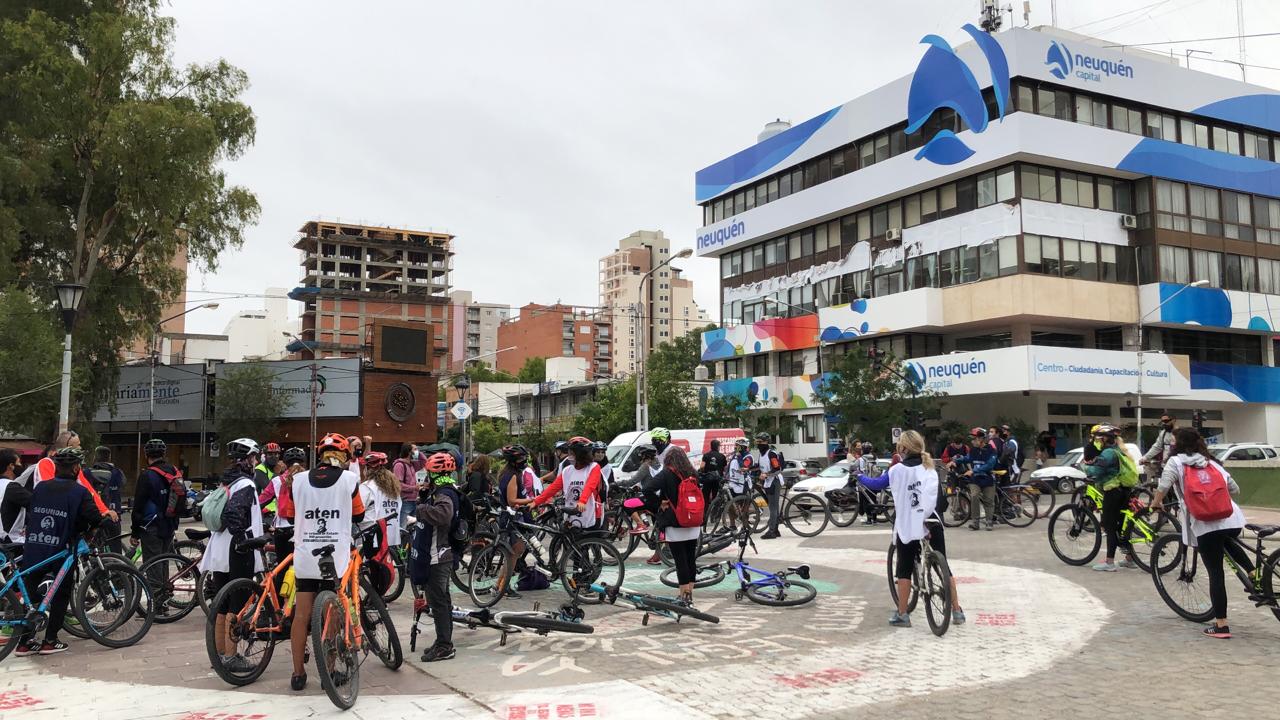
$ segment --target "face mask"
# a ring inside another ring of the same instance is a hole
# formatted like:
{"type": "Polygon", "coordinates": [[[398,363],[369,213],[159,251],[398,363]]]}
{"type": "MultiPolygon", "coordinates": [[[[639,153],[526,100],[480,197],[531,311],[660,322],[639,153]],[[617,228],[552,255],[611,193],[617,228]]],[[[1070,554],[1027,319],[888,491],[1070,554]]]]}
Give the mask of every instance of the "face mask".
{"type": "Polygon", "coordinates": [[[769,449],[769,445],[765,444],[761,444],[757,445],[757,447],[761,452],[766,451],[769,449]]]}

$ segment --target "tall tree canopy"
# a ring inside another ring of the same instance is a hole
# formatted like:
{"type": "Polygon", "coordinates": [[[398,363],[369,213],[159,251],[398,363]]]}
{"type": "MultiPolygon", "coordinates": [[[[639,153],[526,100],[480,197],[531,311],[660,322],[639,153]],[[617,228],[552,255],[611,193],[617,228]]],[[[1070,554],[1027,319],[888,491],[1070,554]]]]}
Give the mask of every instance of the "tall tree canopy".
{"type": "MultiPolygon", "coordinates": [[[[172,60],[174,20],[161,16],[159,0],[62,0],[58,2],[8,2],[0,16],[0,255],[0,285],[30,297],[31,326],[59,324],[54,284],[72,281],[87,286],[74,334],[75,401],[72,415],[85,419],[111,393],[123,349],[152,334],[159,321],[187,308],[173,303],[186,281],[172,260],[183,254],[198,267],[215,268],[220,254],[243,243],[243,230],[257,219],[260,206],[251,191],[228,182],[221,164],[239,156],[254,142],[255,116],[240,98],[249,83],[245,73],[223,61],[179,67],[172,60]]],[[[30,389],[30,378],[13,379],[4,369],[21,358],[0,356],[0,397],[30,389]]],[[[53,428],[52,416],[28,429],[44,435],[53,428]]],[[[43,393],[31,399],[38,406],[48,401],[43,393]]]]}
{"type": "Polygon", "coordinates": [[[909,428],[919,424],[918,419],[936,417],[943,397],[934,391],[919,390],[915,393],[899,362],[891,356],[883,358],[879,365],[874,365],[864,352],[849,352],[838,359],[834,367],[813,396],[824,405],[827,414],[837,417],[836,427],[842,436],[853,436],[873,442],[877,447],[888,447],[893,427],[909,428]]]}

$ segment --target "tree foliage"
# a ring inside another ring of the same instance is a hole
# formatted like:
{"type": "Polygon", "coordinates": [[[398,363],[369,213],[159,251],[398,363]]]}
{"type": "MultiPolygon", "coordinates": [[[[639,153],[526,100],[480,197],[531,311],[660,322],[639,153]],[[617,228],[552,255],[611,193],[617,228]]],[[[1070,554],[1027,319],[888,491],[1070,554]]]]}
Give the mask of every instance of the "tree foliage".
{"type": "Polygon", "coordinates": [[[49,431],[47,420],[58,413],[62,352],[61,337],[54,325],[47,322],[32,322],[37,318],[45,318],[48,310],[22,289],[10,289],[0,293],[0,336],[8,340],[0,343],[0,419],[0,428],[36,436],[46,435],[49,431]]]}
{"type": "Polygon", "coordinates": [[[581,406],[574,420],[573,429],[574,434],[605,442],[609,442],[618,435],[635,429],[636,391],[635,378],[630,378],[623,381],[600,386],[594,399],[581,406]]]}
{"type": "Polygon", "coordinates": [[[700,410],[697,388],[692,384],[696,367],[701,363],[701,336],[704,331],[714,328],[714,324],[703,328],[695,329],[676,339],[659,345],[648,353],[646,365],[646,382],[648,386],[649,427],[688,428],[701,427],[705,418],[700,410]]]}
{"type": "Polygon", "coordinates": [[[249,84],[245,73],[223,61],[178,68],[171,56],[174,22],[161,14],[159,0],[8,2],[0,19],[0,241],[0,283],[26,289],[38,300],[29,324],[59,327],[54,284],[71,281],[87,286],[74,335],[77,416],[87,418],[114,388],[121,351],[149,335],[161,319],[186,309],[171,304],[186,282],[172,260],[183,255],[198,266],[214,268],[221,253],[243,243],[243,230],[258,217],[258,201],[248,190],[228,183],[220,164],[239,155],[254,141],[255,119],[240,97],[249,84]]]}
{"type": "Polygon", "coordinates": [[[485,454],[498,449],[511,442],[509,423],[505,418],[491,417],[483,417],[477,419],[473,426],[469,429],[473,434],[472,445],[476,453],[485,454]]]}
{"type": "Polygon", "coordinates": [[[527,359],[517,374],[518,382],[525,383],[535,384],[544,382],[546,378],[546,358],[542,357],[532,357],[527,359]]]}
{"type": "Polygon", "coordinates": [[[519,378],[508,373],[488,367],[489,366],[477,363],[473,363],[466,366],[465,373],[472,384],[484,382],[513,383],[520,382],[519,378]]]}
{"type": "Polygon", "coordinates": [[[887,447],[891,440],[892,427],[911,427],[907,410],[923,412],[925,417],[936,417],[940,406],[940,394],[922,390],[913,398],[911,385],[902,375],[902,369],[898,361],[891,356],[883,358],[880,368],[875,368],[865,354],[851,351],[840,358],[825,381],[818,388],[813,397],[823,404],[828,414],[837,417],[835,425],[841,436],[860,438],[881,447],[887,447]]]}
{"type": "Polygon", "coordinates": [[[215,426],[221,442],[225,443],[237,438],[252,438],[263,444],[275,436],[279,417],[288,409],[289,400],[285,395],[274,393],[272,382],[275,373],[265,364],[250,364],[229,370],[226,375],[217,382],[215,400],[215,426]]]}

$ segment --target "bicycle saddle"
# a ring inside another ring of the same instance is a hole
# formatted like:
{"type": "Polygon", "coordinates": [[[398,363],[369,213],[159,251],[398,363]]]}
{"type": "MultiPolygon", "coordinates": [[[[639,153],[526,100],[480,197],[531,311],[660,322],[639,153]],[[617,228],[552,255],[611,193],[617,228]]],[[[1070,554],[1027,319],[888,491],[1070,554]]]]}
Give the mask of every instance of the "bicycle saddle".
{"type": "Polygon", "coordinates": [[[288,541],[293,537],[294,527],[280,527],[273,529],[272,534],[273,538],[278,541],[288,541]]]}
{"type": "Polygon", "coordinates": [[[810,577],[810,566],[806,564],[787,568],[787,572],[797,574],[801,579],[808,580],[810,577]]]}
{"type": "Polygon", "coordinates": [[[263,548],[272,541],[272,536],[264,534],[260,536],[248,539],[237,544],[237,549],[241,551],[258,550],[263,548]]]}
{"type": "Polygon", "coordinates": [[[640,498],[629,498],[623,501],[623,507],[630,510],[638,510],[644,508],[644,501],[640,498]]]}
{"type": "Polygon", "coordinates": [[[1255,533],[1258,539],[1263,539],[1280,532],[1280,525],[1270,525],[1246,524],[1246,529],[1255,533]]]}
{"type": "Polygon", "coordinates": [[[194,541],[205,540],[211,537],[212,533],[208,530],[201,530],[189,528],[184,531],[185,536],[190,540],[194,541]]]}
{"type": "Polygon", "coordinates": [[[332,557],[335,551],[335,546],[331,544],[316,549],[312,551],[312,556],[324,558],[332,557]]]}

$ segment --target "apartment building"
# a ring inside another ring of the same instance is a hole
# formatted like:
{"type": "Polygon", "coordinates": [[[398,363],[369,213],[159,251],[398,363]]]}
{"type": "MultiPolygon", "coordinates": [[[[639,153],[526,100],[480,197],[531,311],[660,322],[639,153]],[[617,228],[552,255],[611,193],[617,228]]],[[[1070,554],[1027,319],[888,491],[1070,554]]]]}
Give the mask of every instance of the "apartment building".
{"type": "Polygon", "coordinates": [[[612,376],[613,338],[612,322],[609,315],[594,308],[582,308],[562,304],[544,305],[530,303],[520,308],[519,315],[500,324],[497,333],[497,347],[502,348],[514,348],[495,355],[497,370],[516,374],[529,358],[579,357],[586,360],[590,379],[612,376]]]}
{"type": "Polygon", "coordinates": [[[470,358],[479,358],[476,362],[492,367],[496,366],[496,355],[500,348],[497,343],[497,331],[500,324],[511,317],[510,305],[476,302],[471,291],[458,290],[450,293],[449,317],[450,341],[450,366],[459,368],[470,358]]]}

